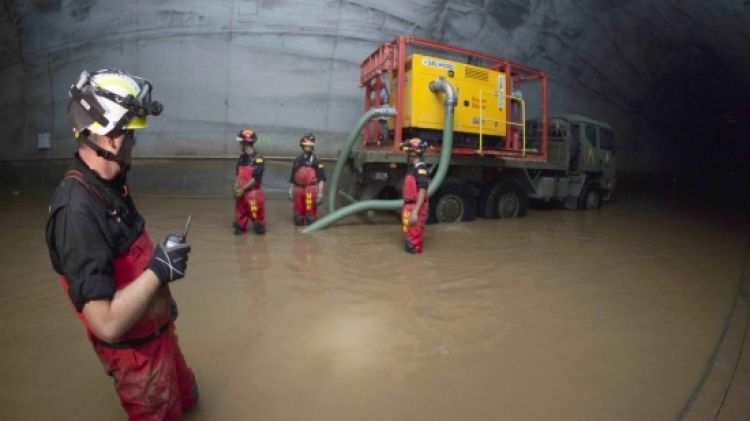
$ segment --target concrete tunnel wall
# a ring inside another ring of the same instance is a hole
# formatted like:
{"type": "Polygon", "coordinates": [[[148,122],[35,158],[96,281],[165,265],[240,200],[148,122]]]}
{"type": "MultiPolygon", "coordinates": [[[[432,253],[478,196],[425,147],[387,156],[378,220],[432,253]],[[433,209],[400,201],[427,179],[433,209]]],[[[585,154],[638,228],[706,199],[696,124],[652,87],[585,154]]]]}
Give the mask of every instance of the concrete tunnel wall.
{"type": "MultiPolygon", "coordinates": [[[[680,0],[662,1],[598,0],[412,0],[351,1],[275,0],[136,0],[127,2],[110,0],[10,0],[0,5],[0,84],[3,94],[0,98],[0,160],[18,167],[71,156],[75,147],[65,115],[68,88],[83,69],[118,67],[150,79],[155,87],[154,98],[166,104],[163,115],[150,119],[150,128],[139,134],[135,157],[186,158],[236,157],[235,133],[246,124],[260,132],[259,148],[267,156],[291,156],[298,153],[297,141],[302,133],[313,130],[320,140],[318,154],[332,158],[363,110],[362,91],[358,85],[359,63],[378,45],[402,33],[428,38],[497,55],[544,70],[550,75],[550,109],[552,114],[579,113],[611,123],[617,132],[619,169],[633,172],[688,173],[702,167],[718,170],[727,166],[714,160],[726,155],[739,169],[747,154],[747,127],[737,120],[747,110],[750,28],[750,0],[680,0]],[[705,141],[717,130],[730,134],[726,145],[706,151],[705,141]],[[51,149],[38,151],[37,135],[51,133],[51,149]]],[[[18,172],[5,168],[0,177],[14,177],[18,172]]]]}

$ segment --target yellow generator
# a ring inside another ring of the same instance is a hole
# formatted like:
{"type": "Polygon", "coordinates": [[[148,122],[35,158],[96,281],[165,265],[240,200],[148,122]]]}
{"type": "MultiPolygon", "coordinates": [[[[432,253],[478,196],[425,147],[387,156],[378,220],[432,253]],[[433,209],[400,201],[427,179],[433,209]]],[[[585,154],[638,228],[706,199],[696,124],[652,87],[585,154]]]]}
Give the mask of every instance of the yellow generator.
{"type": "Polygon", "coordinates": [[[547,76],[539,70],[480,52],[443,44],[435,41],[405,36],[401,36],[380,46],[363,61],[360,67],[360,83],[364,90],[364,110],[387,105],[396,111],[396,118],[369,121],[363,129],[363,149],[368,150],[398,150],[402,141],[412,136],[417,136],[428,142],[430,151],[435,152],[441,148],[445,108],[442,96],[433,94],[428,85],[442,78],[453,88],[457,96],[453,119],[453,155],[472,156],[493,156],[539,162],[545,162],[547,157],[547,76]],[[525,122],[527,115],[525,97],[530,100],[532,116],[542,122],[539,132],[527,133],[525,122]]]}
{"type": "MultiPolygon", "coordinates": [[[[455,111],[454,131],[485,136],[489,138],[505,137],[508,118],[508,105],[506,101],[506,75],[502,72],[441,58],[432,57],[413,53],[406,62],[404,85],[403,128],[408,131],[418,132],[422,129],[442,130],[444,109],[442,100],[425,87],[432,81],[444,76],[457,91],[458,101],[455,111]]],[[[390,98],[390,105],[395,106],[395,96],[390,98]]]]}

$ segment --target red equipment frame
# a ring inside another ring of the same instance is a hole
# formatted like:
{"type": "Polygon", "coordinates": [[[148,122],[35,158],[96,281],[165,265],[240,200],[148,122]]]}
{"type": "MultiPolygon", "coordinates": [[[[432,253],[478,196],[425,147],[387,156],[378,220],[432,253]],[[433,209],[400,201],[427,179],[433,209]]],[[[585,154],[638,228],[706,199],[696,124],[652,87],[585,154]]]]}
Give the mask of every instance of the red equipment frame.
{"type": "MultiPolygon", "coordinates": [[[[547,75],[542,71],[501,58],[492,56],[478,51],[452,46],[431,40],[402,35],[389,42],[382,45],[362,62],[360,68],[360,83],[365,89],[365,98],[364,105],[365,111],[371,108],[383,105],[380,93],[384,85],[381,75],[395,70],[396,80],[396,107],[397,113],[393,143],[390,148],[397,151],[402,140],[403,124],[404,81],[408,46],[426,47],[432,50],[457,54],[466,57],[478,58],[487,62],[490,69],[503,72],[511,77],[506,77],[505,92],[511,92],[511,83],[520,86],[523,82],[536,81],[541,82],[541,114],[542,118],[541,151],[526,150],[522,148],[494,150],[488,149],[481,154],[509,158],[522,158],[527,160],[543,162],[547,161],[548,141],[548,96],[547,75]]],[[[380,130],[372,120],[364,127],[364,149],[383,149],[382,144],[378,137],[380,130]]],[[[453,147],[453,153],[460,155],[477,155],[477,149],[468,147],[453,147]]],[[[506,124],[506,133],[510,133],[511,124],[506,124]]]]}

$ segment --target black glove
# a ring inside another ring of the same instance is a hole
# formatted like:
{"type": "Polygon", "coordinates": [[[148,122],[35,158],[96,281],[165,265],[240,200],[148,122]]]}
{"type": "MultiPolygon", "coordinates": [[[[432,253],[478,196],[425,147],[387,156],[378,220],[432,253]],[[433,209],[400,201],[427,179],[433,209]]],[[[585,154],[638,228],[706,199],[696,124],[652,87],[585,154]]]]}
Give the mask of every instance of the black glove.
{"type": "Polygon", "coordinates": [[[192,248],[188,244],[182,243],[172,244],[168,247],[165,240],[161,243],[157,244],[156,249],[153,256],[149,262],[148,266],[156,275],[162,285],[166,285],[169,282],[184,278],[187,266],[188,255],[192,248]]]}

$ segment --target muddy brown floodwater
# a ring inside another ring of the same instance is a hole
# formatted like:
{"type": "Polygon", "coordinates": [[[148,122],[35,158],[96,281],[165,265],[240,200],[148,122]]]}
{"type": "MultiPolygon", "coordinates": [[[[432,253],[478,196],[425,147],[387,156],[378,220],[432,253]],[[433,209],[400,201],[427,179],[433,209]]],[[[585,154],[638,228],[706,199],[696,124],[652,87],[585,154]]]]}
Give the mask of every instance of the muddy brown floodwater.
{"type": "MultiPolygon", "coordinates": [[[[187,277],[171,285],[179,306],[178,333],[186,358],[197,374],[201,395],[198,407],[186,420],[669,420],[678,416],[703,376],[734,304],[748,245],[747,228],[739,218],[712,211],[675,207],[657,196],[618,200],[598,211],[575,212],[558,209],[532,209],[527,218],[427,226],[423,257],[403,253],[396,214],[381,214],[370,220],[353,217],[321,232],[304,235],[292,227],[290,202],[270,193],[267,236],[232,236],[233,201],[223,198],[161,197],[135,194],[153,240],[180,229],[188,212],[192,214],[190,263],[187,277]]],[[[0,199],[0,353],[0,420],[98,420],[125,419],[109,379],[104,373],[51,268],[43,236],[47,196],[0,199]]]]}

